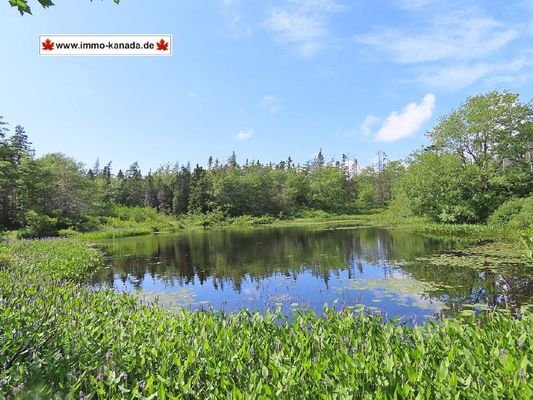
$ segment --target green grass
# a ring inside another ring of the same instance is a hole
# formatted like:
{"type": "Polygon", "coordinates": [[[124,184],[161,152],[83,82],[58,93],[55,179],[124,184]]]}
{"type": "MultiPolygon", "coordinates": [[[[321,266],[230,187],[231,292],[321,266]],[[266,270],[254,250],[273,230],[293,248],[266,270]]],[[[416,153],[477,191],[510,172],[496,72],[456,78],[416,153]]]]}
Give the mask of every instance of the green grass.
{"type": "Polygon", "coordinates": [[[81,240],[70,239],[0,243],[0,397],[56,398],[157,398],[161,399],[184,398],[377,398],[503,398],[528,399],[533,396],[532,376],[533,372],[533,313],[524,309],[516,316],[507,311],[478,313],[411,328],[394,321],[385,322],[380,315],[328,310],[321,316],[303,313],[290,322],[277,313],[261,315],[244,311],[230,315],[208,312],[167,311],[154,304],[142,304],[135,298],[107,290],[91,291],[84,284],[92,272],[102,266],[102,255],[81,240]]]}
{"type": "Polygon", "coordinates": [[[70,229],[60,230],[59,235],[73,238],[100,239],[146,235],[157,232],[169,232],[181,230],[182,226],[177,219],[173,216],[158,213],[155,209],[147,207],[135,207],[115,206],[111,216],[103,217],[98,218],[103,222],[98,224],[91,230],[87,232],[80,232],[70,229]]]}
{"type": "MultiPolygon", "coordinates": [[[[90,232],[80,232],[70,229],[58,231],[60,236],[93,240],[147,235],[155,233],[185,231],[199,229],[244,229],[260,227],[288,227],[292,226],[315,227],[375,226],[412,231],[435,237],[459,237],[474,241],[501,241],[521,243],[526,257],[532,258],[531,241],[532,233],[509,225],[493,223],[489,225],[475,224],[451,224],[435,223],[426,218],[413,216],[402,205],[394,204],[387,209],[373,210],[366,214],[351,215],[343,214],[334,214],[319,210],[301,210],[292,215],[268,216],[249,216],[229,217],[220,212],[214,212],[204,215],[190,214],[176,218],[172,215],[159,214],[155,209],[144,207],[133,207],[115,206],[111,216],[97,218],[101,222],[90,232]]],[[[6,232],[0,239],[13,239],[18,236],[18,232],[6,232]]]]}

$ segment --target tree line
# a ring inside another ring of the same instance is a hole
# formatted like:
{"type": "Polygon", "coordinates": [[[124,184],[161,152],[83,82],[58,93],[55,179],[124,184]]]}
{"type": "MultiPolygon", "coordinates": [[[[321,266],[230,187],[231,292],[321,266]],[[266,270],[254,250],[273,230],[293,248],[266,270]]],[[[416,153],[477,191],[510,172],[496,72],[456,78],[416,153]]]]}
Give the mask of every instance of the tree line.
{"type": "Polygon", "coordinates": [[[243,215],[284,217],[306,208],[334,212],[351,212],[385,204],[392,197],[392,182],[402,168],[399,162],[385,163],[381,169],[368,167],[356,174],[356,162],[343,155],[342,160],[326,162],[321,149],[315,158],[303,165],[297,164],[290,157],[277,163],[264,164],[258,161],[247,161],[240,165],[234,152],[224,163],[210,156],[205,167],[197,164],[194,168],[187,164],[164,165],[156,170],[143,174],[137,162],[132,163],[125,171],[120,169],[114,174],[111,162],[101,166],[98,159],[92,168],[87,168],[81,163],[61,153],[47,154],[37,159],[24,128],[17,125],[11,135],[4,122],[0,134],[0,229],[18,229],[27,225],[29,219],[43,216],[55,219],[59,228],[85,229],[92,217],[112,215],[114,205],[152,207],[160,213],[177,216],[218,212],[231,217],[243,215]]]}
{"type": "Polygon", "coordinates": [[[305,209],[321,210],[333,213],[358,213],[396,203],[413,213],[442,222],[483,222],[501,205],[509,199],[530,197],[533,187],[533,107],[519,101],[518,95],[505,91],[495,91],[469,98],[464,104],[441,119],[428,134],[430,145],[416,151],[406,161],[392,160],[379,151],[376,164],[362,169],[357,169],[357,161],[343,155],[341,160],[326,161],[321,149],[315,158],[302,165],[296,164],[290,157],[277,163],[264,164],[255,160],[239,164],[235,152],[223,162],[210,156],[205,166],[185,164],[166,165],[143,174],[136,161],[126,170],[113,171],[111,161],[103,166],[97,161],[91,169],[60,152],[36,157],[24,128],[19,125],[11,132],[0,117],[0,229],[20,229],[31,223],[51,224],[58,229],[92,230],[96,227],[98,218],[112,215],[114,205],[150,207],[163,214],[178,216],[216,212],[232,217],[241,215],[287,217],[305,209]]]}

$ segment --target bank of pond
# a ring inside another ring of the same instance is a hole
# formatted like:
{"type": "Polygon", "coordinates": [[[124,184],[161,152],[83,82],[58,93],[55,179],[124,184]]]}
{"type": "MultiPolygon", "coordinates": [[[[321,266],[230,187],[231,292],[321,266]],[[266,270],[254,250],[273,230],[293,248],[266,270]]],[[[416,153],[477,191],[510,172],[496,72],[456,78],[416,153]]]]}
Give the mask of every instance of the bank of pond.
{"type": "Polygon", "coordinates": [[[490,243],[474,246],[469,242],[448,241],[375,228],[345,229],[274,229],[240,232],[197,232],[178,235],[161,235],[91,243],[80,239],[57,239],[0,243],[0,398],[211,398],[505,398],[528,399],[533,397],[533,331],[531,265],[509,245],[490,243]]]}

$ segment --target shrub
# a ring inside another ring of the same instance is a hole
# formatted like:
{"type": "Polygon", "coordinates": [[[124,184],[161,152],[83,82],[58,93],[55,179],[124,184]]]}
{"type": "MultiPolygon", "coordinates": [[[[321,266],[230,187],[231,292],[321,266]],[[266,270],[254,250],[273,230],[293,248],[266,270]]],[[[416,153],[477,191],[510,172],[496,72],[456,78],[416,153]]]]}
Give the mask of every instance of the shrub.
{"type": "Polygon", "coordinates": [[[18,238],[37,238],[57,236],[58,234],[58,219],[50,217],[47,215],[39,214],[33,210],[27,211],[26,218],[27,224],[25,229],[21,230],[18,234],[18,238]]]}
{"type": "Polygon", "coordinates": [[[509,223],[512,218],[521,211],[523,204],[523,199],[510,199],[504,203],[489,217],[488,222],[489,225],[503,225],[509,223]]]}
{"type": "Polygon", "coordinates": [[[455,205],[447,206],[448,205],[441,207],[441,213],[438,215],[437,220],[444,223],[469,223],[477,221],[477,216],[472,208],[464,205],[455,205]]]}
{"type": "Polygon", "coordinates": [[[202,219],[201,220],[201,224],[205,227],[224,225],[226,222],[226,218],[225,214],[221,211],[220,210],[216,210],[204,215],[202,219]]]}
{"type": "Polygon", "coordinates": [[[125,221],[133,221],[138,223],[143,222],[149,221],[153,221],[158,219],[158,214],[156,209],[148,207],[136,207],[116,206],[114,209],[114,215],[119,219],[125,221]]]}
{"type": "Polygon", "coordinates": [[[488,222],[489,225],[503,225],[515,229],[533,229],[533,197],[512,199],[505,202],[489,217],[488,222]]]}
{"type": "Polygon", "coordinates": [[[533,231],[529,231],[531,232],[525,232],[521,234],[521,241],[525,249],[524,251],[524,255],[529,262],[533,262],[533,231]]]}

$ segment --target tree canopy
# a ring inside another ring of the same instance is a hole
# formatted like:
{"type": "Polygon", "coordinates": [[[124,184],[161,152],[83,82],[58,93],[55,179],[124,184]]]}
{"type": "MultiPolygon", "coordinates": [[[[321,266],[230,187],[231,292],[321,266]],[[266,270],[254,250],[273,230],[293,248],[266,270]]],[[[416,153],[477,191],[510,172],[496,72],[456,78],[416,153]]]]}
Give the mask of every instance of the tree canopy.
{"type": "Polygon", "coordinates": [[[429,134],[431,145],[417,151],[407,161],[392,161],[382,152],[378,152],[377,163],[358,170],[357,161],[343,154],[342,159],[327,161],[321,149],[316,157],[303,165],[295,164],[290,156],[285,160],[264,164],[256,160],[247,160],[241,165],[234,151],[224,162],[210,156],[205,167],[198,164],[192,169],[190,163],[160,166],[157,170],[143,173],[138,163],[134,162],[125,170],[112,171],[111,161],[102,168],[98,159],[91,169],[64,154],[56,153],[36,158],[26,130],[19,125],[11,132],[0,116],[0,229],[20,229],[32,224],[39,227],[53,225],[58,228],[90,229],[118,206],[151,208],[153,212],[181,217],[190,214],[207,214],[239,217],[244,215],[277,217],[295,215],[309,209],[336,213],[349,212],[363,212],[389,206],[394,200],[402,212],[409,212],[441,222],[458,223],[472,223],[483,222],[506,202],[518,198],[526,198],[533,194],[533,110],[531,104],[520,103],[518,95],[503,91],[495,91],[469,98],[464,104],[441,119],[429,134]]]}
{"type": "MultiPolygon", "coordinates": [[[[304,166],[296,166],[290,157],[277,163],[263,164],[253,159],[241,166],[234,151],[223,164],[210,157],[206,168],[198,164],[192,169],[189,163],[162,166],[156,170],[143,173],[138,163],[134,161],[126,170],[114,172],[110,162],[102,168],[99,159],[91,169],[61,153],[49,154],[36,158],[23,126],[17,126],[12,134],[0,117],[0,229],[21,229],[31,224],[40,225],[53,224],[59,229],[69,228],[88,229],[103,216],[110,215],[115,206],[140,207],[149,207],[160,213],[179,217],[189,214],[217,213],[232,217],[245,215],[258,216],[276,216],[293,214],[301,210],[310,209],[338,212],[354,210],[359,207],[373,207],[373,200],[361,205],[356,193],[356,175],[350,172],[348,166],[350,162],[345,155],[343,163],[333,161],[326,163],[322,154],[319,161],[311,160],[304,166]]],[[[380,193],[378,189],[373,189],[381,172],[370,167],[365,177],[367,192],[380,193]]],[[[391,197],[389,184],[384,196],[387,200],[391,197]]]]}
{"type": "Polygon", "coordinates": [[[493,91],[471,97],[460,107],[441,119],[428,135],[432,143],[421,153],[415,154],[401,185],[413,211],[438,221],[455,222],[482,222],[504,202],[512,198],[529,196],[533,189],[533,105],[519,102],[519,95],[506,91],[493,91]]]}

